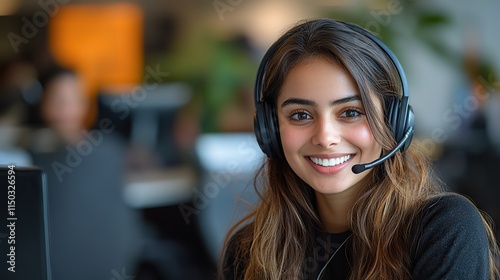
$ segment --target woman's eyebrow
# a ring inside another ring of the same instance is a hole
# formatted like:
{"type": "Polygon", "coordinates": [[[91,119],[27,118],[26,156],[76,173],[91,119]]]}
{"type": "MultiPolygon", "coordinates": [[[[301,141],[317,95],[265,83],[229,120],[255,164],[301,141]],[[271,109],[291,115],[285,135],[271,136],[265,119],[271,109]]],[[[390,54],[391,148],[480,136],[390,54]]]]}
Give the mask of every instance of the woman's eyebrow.
{"type": "Polygon", "coordinates": [[[298,98],[290,98],[286,100],[281,104],[282,109],[283,108],[286,107],[286,106],[295,104],[298,105],[303,105],[317,107],[317,103],[311,100],[304,99],[298,98]]]}
{"type": "MultiPolygon", "coordinates": [[[[290,98],[286,100],[281,104],[282,108],[292,104],[299,105],[303,105],[308,106],[317,107],[318,104],[314,101],[306,99],[298,98],[290,98]]],[[[354,101],[361,100],[359,95],[354,95],[346,97],[340,99],[329,102],[329,106],[331,107],[350,102],[354,101]]]]}
{"type": "Polygon", "coordinates": [[[333,101],[332,100],[329,104],[331,107],[334,106],[349,102],[361,100],[360,96],[358,95],[353,95],[351,96],[346,97],[333,101]]]}

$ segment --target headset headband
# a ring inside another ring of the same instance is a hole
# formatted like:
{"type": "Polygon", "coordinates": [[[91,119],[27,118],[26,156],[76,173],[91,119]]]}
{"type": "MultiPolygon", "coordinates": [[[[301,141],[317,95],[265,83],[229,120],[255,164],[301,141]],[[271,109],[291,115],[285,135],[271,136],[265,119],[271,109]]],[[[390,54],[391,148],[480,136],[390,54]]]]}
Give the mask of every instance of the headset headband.
{"type": "MultiPolygon", "coordinates": [[[[402,90],[402,98],[408,98],[409,96],[408,84],[406,76],[400,62],[395,55],[383,42],[370,32],[354,24],[342,21],[336,20],[331,20],[342,23],[347,26],[352,30],[364,35],[372,41],[377,45],[387,54],[394,65],[398,73],[399,78],[401,82],[402,90]]],[[[265,54],[260,64],[257,72],[257,76],[255,84],[255,88],[256,94],[254,94],[254,100],[255,104],[265,101],[262,95],[262,83],[264,79],[265,70],[270,58],[273,56],[277,48],[281,46],[283,42],[294,33],[290,32],[290,34],[285,35],[277,41],[272,44],[265,54]]]]}

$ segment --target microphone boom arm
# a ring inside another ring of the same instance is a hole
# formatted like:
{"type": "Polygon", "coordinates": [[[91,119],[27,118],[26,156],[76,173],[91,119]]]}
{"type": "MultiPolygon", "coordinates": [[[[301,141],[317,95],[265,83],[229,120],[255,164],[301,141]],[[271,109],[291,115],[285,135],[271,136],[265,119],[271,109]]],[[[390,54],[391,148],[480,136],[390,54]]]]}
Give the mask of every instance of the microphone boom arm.
{"type": "Polygon", "coordinates": [[[401,140],[389,153],[382,157],[372,162],[364,164],[357,164],[352,167],[352,172],[356,174],[358,174],[366,170],[374,167],[382,163],[388,159],[396,153],[409,139],[414,129],[413,127],[410,127],[405,133],[402,139],[401,140]]]}

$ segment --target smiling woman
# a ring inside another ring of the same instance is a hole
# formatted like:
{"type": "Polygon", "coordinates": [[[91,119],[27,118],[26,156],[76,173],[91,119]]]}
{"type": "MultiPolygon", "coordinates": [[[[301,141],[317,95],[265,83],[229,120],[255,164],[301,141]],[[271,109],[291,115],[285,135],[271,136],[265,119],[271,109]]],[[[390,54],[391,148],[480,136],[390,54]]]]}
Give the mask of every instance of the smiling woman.
{"type": "Polygon", "coordinates": [[[258,71],[255,92],[256,111],[255,132],[261,148],[268,157],[256,180],[261,199],[255,210],[237,224],[229,233],[220,267],[220,277],[226,279],[483,279],[495,279],[499,274],[494,262],[498,250],[490,226],[472,202],[457,194],[445,193],[432,171],[430,163],[418,147],[410,144],[413,132],[413,112],[408,103],[408,87],[399,62],[385,45],[368,32],[353,24],[327,19],[319,19],[301,23],[284,34],[264,56],[258,71]]]}

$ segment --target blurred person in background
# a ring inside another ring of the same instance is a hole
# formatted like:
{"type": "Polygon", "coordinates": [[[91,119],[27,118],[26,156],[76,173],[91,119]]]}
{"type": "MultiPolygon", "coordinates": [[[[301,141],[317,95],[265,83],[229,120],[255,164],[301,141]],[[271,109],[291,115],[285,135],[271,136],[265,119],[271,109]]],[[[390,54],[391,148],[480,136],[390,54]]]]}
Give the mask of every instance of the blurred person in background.
{"type": "Polygon", "coordinates": [[[490,97],[490,99],[486,107],[486,116],[489,121],[487,125],[488,134],[491,142],[494,147],[496,155],[500,158],[500,123],[497,121],[500,120],[500,82],[493,78],[492,79],[488,79],[488,81],[492,86],[493,91],[490,97]]]}
{"type": "Polygon", "coordinates": [[[72,70],[60,67],[55,67],[41,77],[40,82],[43,88],[43,92],[40,104],[40,114],[42,122],[49,127],[60,137],[63,142],[74,144],[81,140],[83,136],[82,132],[85,128],[85,117],[88,113],[89,101],[84,92],[84,86],[76,73],[72,70]]]}
{"type": "Polygon", "coordinates": [[[78,74],[73,70],[56,65],[39,75],[38,81],[41,87],[36,103],[32,106],[29,119],[30,133],[26,135],[23,140],[23,145],[33,152],[38,153],[50,152],[66,145],[76,145],[80,140],[84,139],[85,125],[85,117],[88,112],[89,102],[84,93],[84,86],[79,78],[78,74]]]}
{"type": "Polygon", "coordinates": [[[56,66],[49,71],[42,73],[40,80],[43,90],[39,106],[41,125],[33,129],[28,146],[33,157],[34,164],[40,166],[47,173],[48,189],[51,249],[51,255],[53,267],[53,280],[80,279],[111,279],[115,275],[133,275],[137,255],[141,246],[141,225],[138,214],[123,203],[122,196],[124,180],[124,158],[125,142],[113,134],[113,123],[106,123],[91,130],[85,130],[84,121],[89,103],[84,95],[83,86],[76,71],[56,66]]]}

